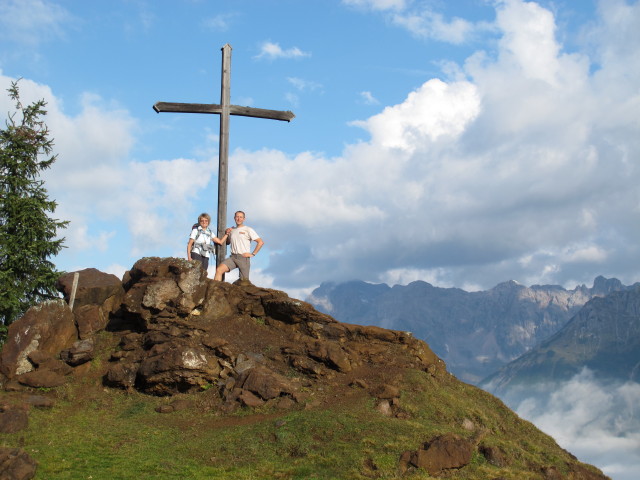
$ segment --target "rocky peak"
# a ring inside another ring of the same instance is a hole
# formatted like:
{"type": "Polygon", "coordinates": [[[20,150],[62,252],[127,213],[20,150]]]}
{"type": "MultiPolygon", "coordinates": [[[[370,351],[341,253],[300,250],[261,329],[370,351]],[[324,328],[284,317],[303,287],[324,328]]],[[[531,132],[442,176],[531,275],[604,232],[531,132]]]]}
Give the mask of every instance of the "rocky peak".
{"type": "MultiPolygon", "coordinates": [[[[172,395],[179,393],[200,391],[213,385],[219,387],[222,408],[229,410],[242,405],[256,405],[273,400],[296,403],[300,400],[300,379],[292,380],[289,374],[292,370],[302,377],[312,376],[319,385],[340,374],[372,390],[383,388],[385,375],[380,375],[377,365],[417,368],[438,375],[445,372],[444,363],[421,341],[404,332],[340,323],[328,315],[318,312],[308,303],[289,298],[284,292],[257,287],[249,283],[232,284],[211,281],[196,263],[174,258],[142,258],[128,271],[121,282],[113,276],[90,269],[81,272],[74,312],[62,300],[30,310],[25,317],[11,325],[7,345],[2,352],[2,372],[10,381],[33,386],[33,377],[43,377],[46,367],[33,361],[39,354],[60,355],[70,364],[79,365],[91,359],[98,341],[96,334],[104,329],[111,332],[110,352],[104,375],[104,385],[125,389],[134,389],[153,395],[172,395]]],[[[59,287],[67,299],[70,295],[72,278],[70,274],[59,279],[59,287]]],[[[57,372],[56,384],[62,374],[57,372]]]]}
{"type": "Polygon", "coordinates": [[[613,292],[622,290],[626,287],[616,278],[612,278],[608,279],[602,276],[597,276],[594,280],[593,286],[591,290],[592,294],[596,296],[604,296],[609,294],[613,292]]]}

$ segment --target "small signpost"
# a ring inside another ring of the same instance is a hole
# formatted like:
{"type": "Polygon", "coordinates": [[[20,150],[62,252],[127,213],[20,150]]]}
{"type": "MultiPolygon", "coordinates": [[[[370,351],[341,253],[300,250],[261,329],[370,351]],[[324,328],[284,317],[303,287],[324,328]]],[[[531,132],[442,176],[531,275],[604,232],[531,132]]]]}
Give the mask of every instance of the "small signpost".
{"type": "MultiPolygon", "coordinates": [[[[271,119],[290,122],[295,116],[291,111],[280,111],[230,105],[230,90],[231,46],[227,44],[222,47],[221,99],[219,104],[203,104],[158,102],[152,107],[157,113],[164,112],[195,113],[216,114],[220,115],[219,156],[217,227],[217,236],[221,239],[226,228],[226,216],[227,204],[229,133],[229,116],[233,115],[271,119]]],[[[226,245],[216,245],[216,266],[226,257],[226,245]]]]}

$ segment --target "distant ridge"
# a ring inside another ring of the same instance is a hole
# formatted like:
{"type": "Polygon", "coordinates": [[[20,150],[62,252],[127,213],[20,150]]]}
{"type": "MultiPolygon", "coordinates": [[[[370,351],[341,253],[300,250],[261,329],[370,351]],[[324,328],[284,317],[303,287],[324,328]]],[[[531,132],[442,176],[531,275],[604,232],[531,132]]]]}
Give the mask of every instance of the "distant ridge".
{"type": "Polygon", "coordinates": [[[364,325],[373,325],[396,330],[410,331],[419,338],[425,340],[457,377],[475,384],[525,353],[561,329],[589,300],[615,292],[628,290],[638,285],[625,286],[617,279],[598,276],[590,289],[583,284],[570,291],[558,285],[535,285],[528,287],[513,281],[504,282],[487,291],[469,292],[456,288],[441,288],[422,281],[413,282],[405,286],[392,286],[355,281],[340,283],[324,283],[306,299],[319,310],[329,314],[338,320],[364,325]]]}
{"type": "Polygon", "coordinates": [[[609,380],[640,381],[640,285],[628,290],[616,291],[604,297],[593,298],[562,328],[555,334],[521,357],[508,364],[482,382],[480,385],[498,395],[505,393],[511,387],[544,382],[561,382],[569,379],[578,373],[585,367],[594,372],[596,377],[609,380]]]}

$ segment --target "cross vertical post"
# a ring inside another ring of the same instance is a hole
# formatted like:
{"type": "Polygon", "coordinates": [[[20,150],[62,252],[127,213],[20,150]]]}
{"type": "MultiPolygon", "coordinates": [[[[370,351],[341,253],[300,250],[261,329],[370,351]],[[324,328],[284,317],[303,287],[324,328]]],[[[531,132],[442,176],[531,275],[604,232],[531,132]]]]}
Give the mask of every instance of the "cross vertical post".
{"type": "MultiPolygon", "coordinates": [[[[230,82],[231,52],[232,48],[229,44],[225,44],[222,48],[221,96],[221,103],[219,145],[219,163],[218,186],[217,237],[221,239],[226,228],[228,177],[229,124],[230,116],[229,112],[230,100],[230,82]]],[[[226,245],[216,245],[216,267],[226,258],[226,245]]]]}
{"type": "MultiPolygon", "coordinates": [[[[282,111],[232,105],[230,99],[231,45],[225,44],[222,48],[221,97],[220,104],[200,104],[190,103],[156,102],[152,107],[157,113],[166,112],[193,113],[220,114],[219,155],[218,192],[217,225],[217,237],[222,237],[226,228],[227,193],[228,187],[229,122],[230,115],[270,119],[290,122],[296,116],[290,111],[282,111]]],[[[216,245],[216,267],[226,258],[226,245],[216,245]]]]}

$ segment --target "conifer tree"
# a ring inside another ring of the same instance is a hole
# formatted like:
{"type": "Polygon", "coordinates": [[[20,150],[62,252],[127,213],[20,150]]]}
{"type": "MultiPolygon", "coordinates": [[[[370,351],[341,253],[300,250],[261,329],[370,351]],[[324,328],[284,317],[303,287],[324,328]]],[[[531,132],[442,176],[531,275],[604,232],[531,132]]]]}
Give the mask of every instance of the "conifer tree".
{"type": "Polygon", "coordinates": [[[57,297],[55,283],[60,274],[50,259],[63,248],[64,238],[57,238],[58,229],[66,228],[68,222],[53,219],[48,215],[56,210],[57,203],[49,199],[40,172],[51,167],[57,156],[51,154],[53,145],[48,128],[42,119],[46,114],[46,102],[41,100],[25,107],[20,102],[18,82],[13,82],[8,90],[10,98],[15,102],[16,111],[8,114],[4,129],[0,130],[0,344],[9,324],[21,316],[29,307],[47,299],[57,297]]]}

